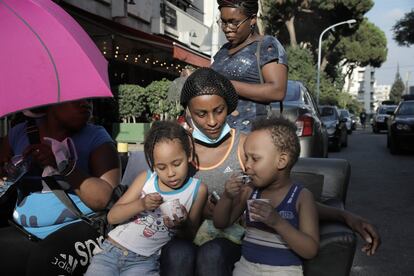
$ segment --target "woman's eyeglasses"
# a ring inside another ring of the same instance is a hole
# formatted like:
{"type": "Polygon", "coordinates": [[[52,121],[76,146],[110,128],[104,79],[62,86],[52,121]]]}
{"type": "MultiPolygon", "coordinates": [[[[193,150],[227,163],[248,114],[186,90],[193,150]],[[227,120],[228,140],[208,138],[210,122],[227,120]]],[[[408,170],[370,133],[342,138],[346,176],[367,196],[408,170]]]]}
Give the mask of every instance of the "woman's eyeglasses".
{"type": "Polygon", "coordinates": [[[252,17],[247,17],[241,21],[232,21],[226,22],[228,21],[223,21],[222,19],[218,19],[217,22],[218,25],[223,29],[227,28],[226,27],[233,31],[235,31],[245,22],[252,17]]]}

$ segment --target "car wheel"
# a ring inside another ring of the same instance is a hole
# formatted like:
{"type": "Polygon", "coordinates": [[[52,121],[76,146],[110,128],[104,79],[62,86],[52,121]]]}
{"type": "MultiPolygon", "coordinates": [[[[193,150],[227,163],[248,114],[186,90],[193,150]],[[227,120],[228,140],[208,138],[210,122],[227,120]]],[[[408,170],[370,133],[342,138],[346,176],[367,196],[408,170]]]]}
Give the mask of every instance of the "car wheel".
{"type": "Polygon", "coordinates": [[[394,140],[391,136],[389,142],[390,143],[389,146],[391,155],[392,154],[398,154],[399,152],[399,148],[395,140],[395,138],[394,140]]]}
{"type": "Polygon", "coordinates": [[[341,149],[341,138],[339,137],[333,142],[335,142],[332,146],[333,151],[339,152],[341,149]]]}

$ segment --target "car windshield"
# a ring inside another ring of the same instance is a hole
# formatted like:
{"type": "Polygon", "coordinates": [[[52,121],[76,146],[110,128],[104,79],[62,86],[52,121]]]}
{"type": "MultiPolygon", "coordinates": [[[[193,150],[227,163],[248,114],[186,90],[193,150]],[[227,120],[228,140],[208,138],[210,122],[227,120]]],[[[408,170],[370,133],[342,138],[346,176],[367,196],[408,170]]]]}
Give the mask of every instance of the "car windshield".
{"type": "Polygon", "coordinates": [[[380,114],[387,114],[387,112],[392,112],[394,111],[396,107],[394,106],[384,106],[380,107],[380,108],[378,112],[380,114]]]}
{"type": "Polygon", "coordinates": [[[400,107],[398,113],[400,115],[414,115],[414,102],[403,102],[400,107]]]}
{"type": "Polygon", "coordinates": [[[340,113],[341,111],[341,116],[344,117],[350,117],[350,115],[348,111],[346,110],[341,110],[340,113]]]}
{"type": "Polygon", "coordinates": [[[320,107],[320,112],[321,116],[327,118],[325,119],[330,119],[335,120],[336,118],[335,113],[333,108],[329,107],[320,107]]]}

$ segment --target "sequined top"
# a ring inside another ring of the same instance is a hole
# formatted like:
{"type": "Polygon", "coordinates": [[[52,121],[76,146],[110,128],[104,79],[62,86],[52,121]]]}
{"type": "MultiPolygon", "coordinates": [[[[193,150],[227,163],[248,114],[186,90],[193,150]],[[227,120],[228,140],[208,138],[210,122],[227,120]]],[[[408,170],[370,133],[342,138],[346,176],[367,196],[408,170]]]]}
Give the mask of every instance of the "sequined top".
{"type": "MultiPolygon", "coordinates": [[[[231,80],[239,81],[249,83],[260,83],[260,76],[258,70],[256,54],[258,41],[256,41],[246,46],[231,56],[228,52],[231,44],[227,43],[221,47],[221,48],[214,57],[214,62],[211,67],[215,70],[231,80]]],[[[254,119],[258,115],[266,115],[266,110],[265,105],[241,98],[239,101],[237,109],[240,115],[235,117],[231,115],[227,118],[232,128],[236,128],[244,132],[250,130],[250,121],[254,119]]],[[[288,65],[286,52],[280,42],[274,37],[265,35],[262,40],[260,51],[260,65],[261,69],[265,65],[271,62],[279,62],[277,63],[288,65]]]]}

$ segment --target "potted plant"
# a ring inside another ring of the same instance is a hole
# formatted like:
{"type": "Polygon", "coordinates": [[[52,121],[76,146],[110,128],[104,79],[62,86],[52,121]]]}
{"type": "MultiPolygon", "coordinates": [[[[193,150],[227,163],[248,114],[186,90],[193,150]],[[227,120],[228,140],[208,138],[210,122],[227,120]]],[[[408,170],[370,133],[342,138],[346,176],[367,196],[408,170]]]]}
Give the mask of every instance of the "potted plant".
{"type": "Polygon", "coordinates": [[[123,143],[140,143],[144,141],[145,133],[150,129],[150,122],[138,122],[137,118],[141,118],[147,109],[146,92],[144,88],[138,85],[130,84],[119,85],[118,92],[119,120],[122,122],[113,124],[113,134],[115,141],[123,143]]]}

